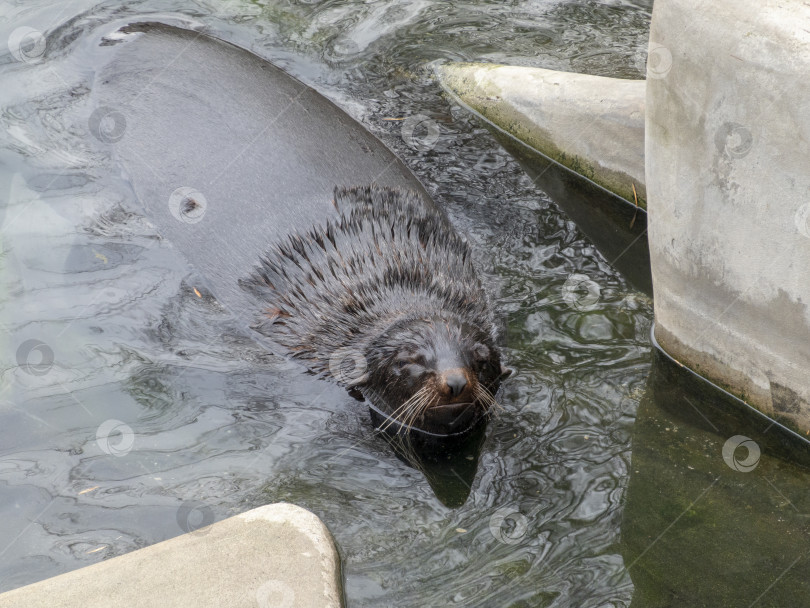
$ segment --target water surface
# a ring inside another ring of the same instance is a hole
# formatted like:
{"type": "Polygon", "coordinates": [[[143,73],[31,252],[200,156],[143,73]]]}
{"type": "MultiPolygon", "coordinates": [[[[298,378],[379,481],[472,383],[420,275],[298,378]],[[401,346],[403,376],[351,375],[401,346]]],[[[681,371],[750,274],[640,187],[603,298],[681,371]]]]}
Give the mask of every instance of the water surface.
{"type": "Polygon", "coordinates": [[[800,558],[786,576],[776,579],[795,558],[806,530],[798,493],[806,482],[805,471],[764,449],[761,466],[744,475],[727,467],[720,452],[727,433],[655,421],[656,436],[641,433],[665,411],[650,385],[652,301],[629,283],[475,119],[443,97],[429,66],[448,60],[496,61],[620,77],[640,77],[651,9],[651,1],[379,2],[187,2],[148,0],[123,4],[78,0],[57,5],[37,0],[2,5],[1,36],[27,25],[46,34],[46,51],[31,62],[0,54],[0,127],[1,322],[4,329],[0,426],[0,590],[7,590],[139,548],[268,502],[290,501],[317,512],[333,532],[343,557],[347,598],[350,606],[718,606],[747,596],[763,605],[799,605],[808,566],[800,558]],[[366,409],[337,388],[306,376],[300,368],[270,355],[240,333],[228,313],[194,289],[201,279],[137,212],[131,189],[112,159],[101,152],[82,117],[99,59],[98,40],[121,24],[138,19],[207,26],[208,31],[276,63],[334,100],[399,154],[471,241],[502,325],[507,362],[519,372],[501,390],[503,413],[490,423],[468,480],[459,506],[435,491],[423,473],[406,465],[372,430],[366,409]],[[757,544],[735,548],[743,558],[729,574],[718,556],[729,555],[733,534],[711,536],[729,505],[748,495],[757,498],[732,521],[757,544]],[[672,454],[699,455],[724,478],[706,493],[700,466],[672,463],[672,454]],[[596,302],[572,298],[564,286],[573,274],[596,285],[596,302]],[[684,492],[663,505],[662,470],[684,492]],[[701,571],[714,595],[701,588],[681,596],[693,572],[701,571]],[[402,137],[403,119],[423,115],[412,137],[402,137]],[[702,519],[677,518],[680,507],[706,510],[702,519]],[[723,500],[689,503],[726,487],[723,500]],[[692,537],[680,527],[697,520],[692,537]]]}

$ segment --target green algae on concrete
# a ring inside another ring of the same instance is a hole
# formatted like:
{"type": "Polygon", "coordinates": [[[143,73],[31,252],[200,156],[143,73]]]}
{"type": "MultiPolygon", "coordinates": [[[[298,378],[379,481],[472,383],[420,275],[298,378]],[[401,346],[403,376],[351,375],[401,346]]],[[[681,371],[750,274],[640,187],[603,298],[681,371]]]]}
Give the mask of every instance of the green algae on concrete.
{"type": "Polygon", "coordinates": [[[621,553],[635,588],[631,608],[713,608],[737,606],[776,608],[806,606],[810,591],[810,497],[806,490],[810,477],[810,444],[775,427],[771,420],[710,387],[656,351],[645,394],[639,404],[634,425],[628,487],[623,502],[621,553]],[[749,447],[728,448],[741,435],[755,450],[752,456],[749,447]]]}
{"type": "Polygon", "coordinates": [[[339,558],[330,533],[318,517],[306,510],[291,504],[278,503],[261,507],[161,543],[5,593],[0,594],[0,608],[106,608],[110,606],[125,606],[129,608],[313,608],[337,608],[343,605],[339,558]]]}
{"type": "Polygon", "coordinates": [[[511,136],[578,174],[625,199],[646,208],[646,196],[644,159],[645,81],[609,78],[526,67],[475,63],[449,63],[437,67],[438,80],[456,100],[511,136]]]}

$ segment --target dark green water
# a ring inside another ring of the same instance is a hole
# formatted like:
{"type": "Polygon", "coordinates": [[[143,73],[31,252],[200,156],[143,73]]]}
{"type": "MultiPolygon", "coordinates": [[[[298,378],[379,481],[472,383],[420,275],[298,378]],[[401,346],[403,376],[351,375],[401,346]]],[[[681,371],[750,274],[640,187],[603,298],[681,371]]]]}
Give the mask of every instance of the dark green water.
{"type": "Polygon", "coordinates": [[[349,606],[522,606],[526,607],[807,606],[809,506],[803,449],[780,441],[778,432],[674,374],[673,367],[655,362],[649,340],[653,303],[618,268],[643,262],[603,254],[556,203],[567,191],[530,178],[477,121],[446,100],[432,77],[431,62],[453,60],[496,61],[622,77],[640,76],[651,2],[336,2],[147,2],[25,2],[0,4],[0,39],[24,25],[45,32],[45,54],[28,63],[0,53],[0,239],[0,322],[4,331],[0,381],[0,590],[7,590],[136,549],[265,503],[284,500],[310,508],[328,524],[341,548],[349,606]],[[98,37],[133,19],[205,24],[212,32],[280,65],[340,104],[397,152],[471,240],[503,326],[506,358],[518,373],[501,390],[502,415],[490,423],[478,452],[464,453],[449,475],[429,477],[403,463],[372,430],[364,406],[263,351],[236,331],[227,313],[194,293],[195,274],[137,213],[131,193],[115,164],[89,144],[88,127],[77,122],[91,87],[98,37]],[[762,454],[750,472],[735,471],[723,459],[723,445],[736,434],[752,438],[762,454]],[[121,422],[122,439],[107,445],[97,437],[110,419],[121,422]],[[403,118],[424,115],[413,137],[402,137],[403,118]],[[570,289],[573,274],[587,290],[570,289]]]}

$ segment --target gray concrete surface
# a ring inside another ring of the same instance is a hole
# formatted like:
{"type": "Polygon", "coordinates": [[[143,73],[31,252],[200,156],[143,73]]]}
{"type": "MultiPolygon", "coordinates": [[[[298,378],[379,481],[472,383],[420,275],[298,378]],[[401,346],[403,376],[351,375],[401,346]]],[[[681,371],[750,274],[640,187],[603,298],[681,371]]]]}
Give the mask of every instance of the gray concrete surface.
{"type": "Polygon", "coordinates": [[[673,357],[804,435],[810,433],[810,220],[810,80],[810,5],[794,0],[743,2],[736,0],[655,0],[651,30],[650,55],[658,60],[654,78],[648,72],[646,138],[649,236],[654,293],[657,341],[673,357]]]}
{"type": "Polygon", "coordinates": [[[634,203],[633,184],[637,192],[639,205],[644,207],[646,202],[644,159],[644,124],[645,82],[601,77],[526,67],[470,63],[450,63],[437,67],[437,76],[442,85],[455,99],[507,133],[544,155],[627,200],[634,203]]]}
{"type": "Polygon", "coordinates": [[[261,507],[173,539],[40,582],[0,594],[0,608],[107,608],[112,607],[141,608],[327,608],[343,606],[339,558],[330,533],[318,517],[306,510],[291,504],[279,503],[261,507]]]}

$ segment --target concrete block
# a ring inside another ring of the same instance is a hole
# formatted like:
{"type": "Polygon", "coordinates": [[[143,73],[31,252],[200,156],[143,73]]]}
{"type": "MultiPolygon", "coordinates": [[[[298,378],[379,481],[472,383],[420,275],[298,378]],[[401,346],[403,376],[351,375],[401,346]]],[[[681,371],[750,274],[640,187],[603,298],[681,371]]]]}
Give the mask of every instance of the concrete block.
{"type": "Polygon", "coordinates": [[[256,508],[245,513],[152,546],[8,592],[0,594],[0,608],[107,608],[114,605],[134,608],[337,608],[343,605],[339,558],[330,533],[318,517],[306,510],[291,504],[279,503],[256,508]]]}
{"type": "Polygon", "coordinates": [[[810,84],[810,5],[797,1],[656,0],[651,27],[650,56],[657,60],[654,78],[648,72],[646,138],[649,237],[655,302],[656,339],[671,356],[802,434],[810,433],[810,282],[807,277],[810,260],[810,84]]]}
{"type": "Polygon", "coordinates": [[[468,107],[504,131],[542,154],[625,199],[634,203],[633,185],[638,196],[638,204],[644,208],[646,201],[644,158],[644,125],[645,81],[624,80],[526,67],[473,63],[452,63],[439,66],[437,72],[440,83],[460,103],[468,107]]]}

